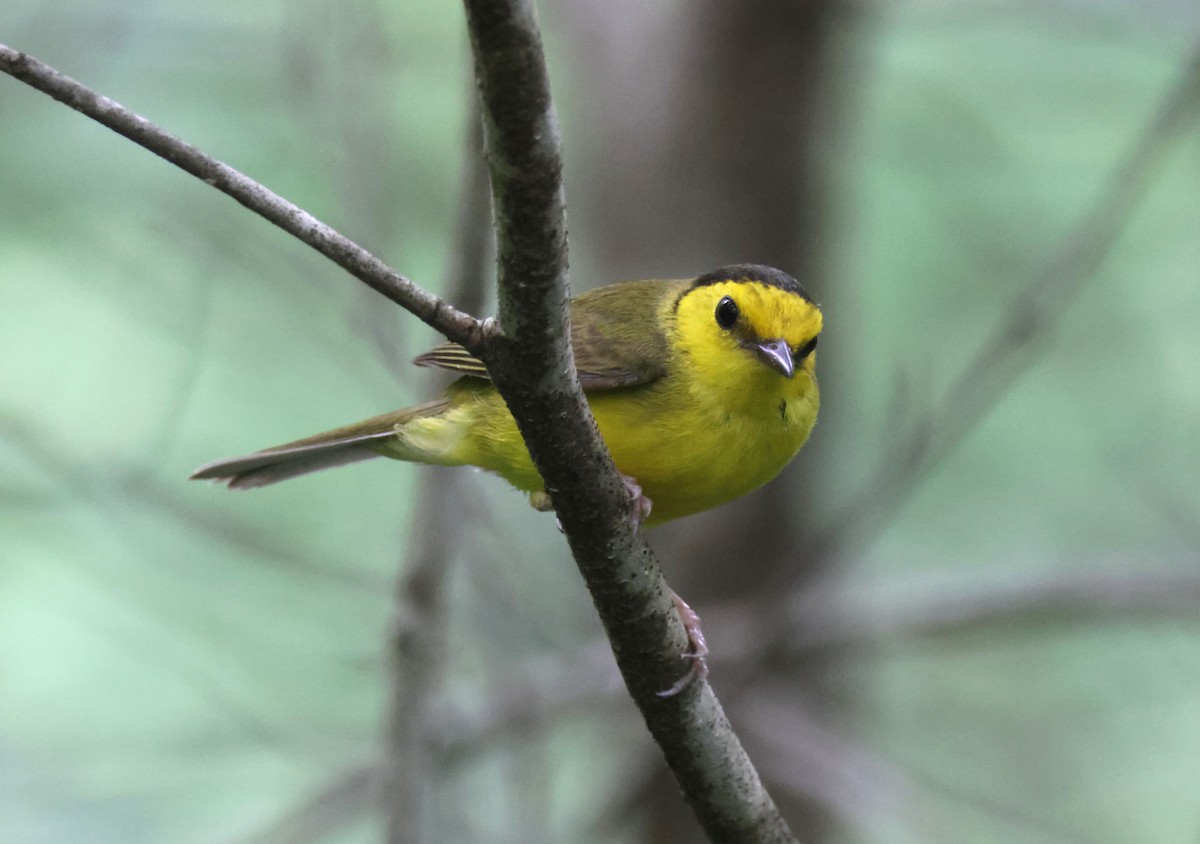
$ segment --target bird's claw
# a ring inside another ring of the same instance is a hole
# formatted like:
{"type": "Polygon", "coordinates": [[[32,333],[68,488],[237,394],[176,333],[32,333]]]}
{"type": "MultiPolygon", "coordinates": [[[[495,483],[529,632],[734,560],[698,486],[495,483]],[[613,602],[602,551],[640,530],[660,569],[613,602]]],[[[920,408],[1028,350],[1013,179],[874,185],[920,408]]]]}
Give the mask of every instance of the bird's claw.
{"type": "Polygon", "coordinates": [[[644,495],[642,488],[633,477],[621,473],[621,478],[631,503],[631,509],[630,518],[632,529],[636,532],[650,515],[652,508],[652,501],[644,495]]]}
{"type": "Polygon", "coordinates": [[[690,661],[687,672],[669,688],[657,693],[658,697],[667,698],[672,697],[684,691],[693,685],[706,679],[708,675],[708,667],[705,659],[709,651],[700,623],[700,616],[681,598],[672,591],[672,598],[688,638],[689,650],[681,654],[681,658],[690,661]]]}
{"type": "MultiPolygon", "coordinates": [[[[631,503],[630,524],[633,531],[637,532],[650,514],[652,509],[652,501],[644,495],[642,489],[635,479],[621,473],[621,478],[627,494],[631,503]]],[[[544,491],[534,491],[529,494],[529,500],[532,507],[539,512],[550,512],[554,510],[554,505],[549,494],[544,491]]],[[[560,519],[555,521],[560,532],[564,532],[560,519]]]]}

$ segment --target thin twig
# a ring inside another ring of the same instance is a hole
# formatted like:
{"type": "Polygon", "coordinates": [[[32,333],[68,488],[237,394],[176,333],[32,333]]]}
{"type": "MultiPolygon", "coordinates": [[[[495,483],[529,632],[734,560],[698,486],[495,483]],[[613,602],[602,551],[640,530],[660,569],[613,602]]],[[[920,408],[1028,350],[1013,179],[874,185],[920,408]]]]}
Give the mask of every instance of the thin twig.
{"type": "Polygon", "coordinates": [[[205,154],[110,99],[97,94],[85,86],[24,53],[0,44],[0,70],[65,104],[140,145],[219,190],[313,248],[444,335],[478,352],[481,324],[477,319],[456,309],[387,266],[383,262],[307,212],[229,166],[205,154]]]}

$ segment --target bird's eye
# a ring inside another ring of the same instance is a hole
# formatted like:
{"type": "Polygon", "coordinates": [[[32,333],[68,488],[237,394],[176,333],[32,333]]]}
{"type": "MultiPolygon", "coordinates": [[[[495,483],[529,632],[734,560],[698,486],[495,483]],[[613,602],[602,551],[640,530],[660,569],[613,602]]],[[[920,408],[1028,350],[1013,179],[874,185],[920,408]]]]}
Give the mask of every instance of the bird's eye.
{"type": "Polygon", "coordinates": [[[731,297],[725,296],[718,303],[716,307],[715,316],[716,321],[719,326],[725,329],[731,328],[735,323],[739,316],[739,309],[737,305],[731,297]]]}
{"type": "Polygon", "coordinates": [[[798,363],[806,359],[816,348],[818,344],[819,335],[813,337],[809,342],[795,352],[793,356],[795,362],[798,363]]]}

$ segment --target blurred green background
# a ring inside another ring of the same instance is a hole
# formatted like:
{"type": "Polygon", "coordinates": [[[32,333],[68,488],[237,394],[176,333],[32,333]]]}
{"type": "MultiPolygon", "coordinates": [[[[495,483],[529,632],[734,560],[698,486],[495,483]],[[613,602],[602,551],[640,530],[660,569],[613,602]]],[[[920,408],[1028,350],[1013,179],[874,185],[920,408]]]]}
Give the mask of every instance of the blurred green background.
{"type": "MultiPolygon", "coordinates": [[[[1001,2],[636,3],[547,0],[539,6],[564,133],[574,290],[630,276],[689,276],[735,260],[775,263],[803,278],[825,308],[822,421],[796,465],[760,495],[651,535],[669,577],[707,619],[715,686],[777,797],[807,842],[1171,842],[1200,840],[1200,137],[1195,122],[1163,143],[1105,258],[1072,295],[1030,295],[1196,56],[1200,13],[1192,0],[1001,2]],[[734,634],[767,605],[799,615],[782,660],[761,630],[743,641],[734,634]],[[995,348],[987,340],[1031,302],[1043,317],[995,348]]],[[[392,596],[422,529],[451,539],[435,615],[440,646],[413,832],[428,841],[696,841],[635,711],[606,680],[599,628],[559,533],[498,480],[464,471],[436,524],[417,510],[431,471],[378,461],[238,496],[183,480],[199,465],[419,401],[436,383],[405,362],[437,340],[430,330],[220,194],[7,76],[0,84],[0,834],[3,842],[367,842],[383,837],[388,808],[370,784],[389,746],[389,632],[407,618],[392,596]]],[[[81,80],[302,205],[428,288],[443,290],[465,158],[470,70],[461,8],[452,2],[10,1],[0,15],[0,39],[81,80]]]]}

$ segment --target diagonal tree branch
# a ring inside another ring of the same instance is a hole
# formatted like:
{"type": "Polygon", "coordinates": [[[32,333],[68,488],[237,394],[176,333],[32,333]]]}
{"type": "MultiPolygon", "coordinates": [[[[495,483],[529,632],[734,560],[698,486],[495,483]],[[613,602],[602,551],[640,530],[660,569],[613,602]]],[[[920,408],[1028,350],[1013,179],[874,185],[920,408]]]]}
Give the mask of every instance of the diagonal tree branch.
{"type": "Polygon", "coordinates": [[[151,122],[28,55],[0,43],[0,70],[65,104],[140,145],[224,193],[313,248],[450,339],[478,352],[481,323],[477,319],[456,309],[387,266],[383,262],[318,219],[238,171],[164,131],[151,122]]]}
{"type": "Polygon", "coordinates": [[[598,433],[576,376],[569,340],[566,229],[558,130],[532,0],[465,0],[484,114],[496,216],[499,266],[499,330],[485,333],[485,359],[496,386],[512,411],[555,506],[575,558],[602,619],[626,684],[707,835],[714,841],[786,842],[795,840],[766,791],[708,683],[700,680],[684,693],[666,699],[658,694],[678,671],[686,637],[662,574],[646,543],[631,530],[631,502],[598,433]]]}

